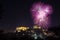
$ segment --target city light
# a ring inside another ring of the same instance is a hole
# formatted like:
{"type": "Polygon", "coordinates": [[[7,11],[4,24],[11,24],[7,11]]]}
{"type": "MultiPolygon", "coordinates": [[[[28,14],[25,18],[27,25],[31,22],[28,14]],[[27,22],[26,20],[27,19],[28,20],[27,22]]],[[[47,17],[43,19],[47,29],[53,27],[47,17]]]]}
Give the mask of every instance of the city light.
{"type": "Polygon", "coordinates": [[[17,27],[16,30],[17,31],[19,32],[28,30],[30,28],[28,27],[20,26],[22,27],[17,27]]]}
{"type": "Polygon", "coordinates": [[[33,39],[37,39],[38,37],[38,35],[36,34],[34,34],[31,36],[35,38],[33,39]]]}
{"type": "Polygon", "coordinates": [[[41,29],[41,27],[36,25],[35,25],[34,24],[33,29],[41,29]]]}

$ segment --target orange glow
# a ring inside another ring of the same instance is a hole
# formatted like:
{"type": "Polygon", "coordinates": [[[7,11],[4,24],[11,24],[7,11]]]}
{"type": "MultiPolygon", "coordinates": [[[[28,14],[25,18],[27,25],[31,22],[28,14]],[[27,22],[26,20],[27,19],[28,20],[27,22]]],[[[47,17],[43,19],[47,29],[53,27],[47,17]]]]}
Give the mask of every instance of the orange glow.
{"type": "Polygon", "coordinates": [[[21,30],[24,31],[28,30],[30,28],[28,27],[20,26],[22,27],[18,27],[17,26],[16,31],[20,32],[21,30]]]}
{"type": "Polygon", "coordinates": [[[41,27],[36,25],[32,28],[37,29],[41,29],[41,27]]]}

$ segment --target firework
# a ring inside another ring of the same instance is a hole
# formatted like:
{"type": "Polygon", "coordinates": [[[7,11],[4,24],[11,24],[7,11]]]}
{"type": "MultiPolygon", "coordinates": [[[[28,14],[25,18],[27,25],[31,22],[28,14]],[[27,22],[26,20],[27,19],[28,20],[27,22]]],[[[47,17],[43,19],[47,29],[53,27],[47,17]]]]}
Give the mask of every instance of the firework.
{"type": "Polygon", "coordinates": [[[31,11],[34,22],[34,24],[36,24],[42,27],[43,28],[48,28],[48,27],[50,23],[49,22],[50,18],[49,20],[49,15],[51,15],[52,11],[52,7],[50,5],[44,4],[40,2],[41,3],[34,3],[32,6],[31,11]]]}

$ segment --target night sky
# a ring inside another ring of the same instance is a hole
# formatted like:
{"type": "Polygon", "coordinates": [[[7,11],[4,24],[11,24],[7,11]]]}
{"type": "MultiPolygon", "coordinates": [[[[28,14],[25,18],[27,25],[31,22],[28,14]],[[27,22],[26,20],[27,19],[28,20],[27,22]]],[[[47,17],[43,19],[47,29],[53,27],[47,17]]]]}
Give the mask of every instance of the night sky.
{"type": "Polygon", "coordinates": [[[4,11],[2,17],[2,19],[0,19],[0,29],[8,30],[12,30],[16,28],[18,26],[24,25],[25,26],[29,26],[30,27],[34,25],[33,22],[32,17],[31,19],[31,15],[29,11],[29,10],[31,6],[34,2],[40,1],[44,3],[52,5],[54,13],[53,11],[53,14],[51,16],[51,22],[52,22],[51,26],[55,26],[60,25],[60,1],[58,0],[48,0],[50,1],[46,0],[5,0],[7,1],[2,1],[4,11]]]}

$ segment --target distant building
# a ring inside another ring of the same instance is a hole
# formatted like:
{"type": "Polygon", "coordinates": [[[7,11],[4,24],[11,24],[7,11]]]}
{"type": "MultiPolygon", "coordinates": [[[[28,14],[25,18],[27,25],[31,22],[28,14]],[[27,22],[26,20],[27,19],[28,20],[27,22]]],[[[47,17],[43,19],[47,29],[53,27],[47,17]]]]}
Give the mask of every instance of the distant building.
{"type": "Polygon", "coordinates": [[[22,27],[17,27],[16,30],[18,32],[25,31],[29,29],[29,27],[21,26],[22,27]]]}

